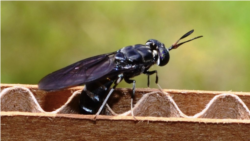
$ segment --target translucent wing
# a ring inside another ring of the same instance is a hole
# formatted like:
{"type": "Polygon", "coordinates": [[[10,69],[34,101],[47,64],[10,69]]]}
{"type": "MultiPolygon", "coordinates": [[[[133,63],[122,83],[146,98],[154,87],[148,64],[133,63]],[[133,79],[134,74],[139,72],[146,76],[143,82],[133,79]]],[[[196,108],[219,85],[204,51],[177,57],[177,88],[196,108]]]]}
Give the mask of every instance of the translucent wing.
{"type": "Polygon", "coordinates": [[[39,83],[39,89],[46,90],[56,90],[65,88],[73,86],[80,85],[99,79],[113,70],[115,66],[115,62],[114,59],[115,52],[113,52],[114,53],[100,55],[85,59],[77,62],[73,64],[61,69],[54,72],[44,77],[39,83]]]}

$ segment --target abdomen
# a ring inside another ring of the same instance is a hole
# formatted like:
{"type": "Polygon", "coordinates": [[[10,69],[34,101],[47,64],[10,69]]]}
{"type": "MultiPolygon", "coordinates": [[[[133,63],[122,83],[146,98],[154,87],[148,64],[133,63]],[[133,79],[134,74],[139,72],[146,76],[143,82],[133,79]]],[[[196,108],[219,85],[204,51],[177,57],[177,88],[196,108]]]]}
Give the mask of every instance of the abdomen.
{"type": "MultiPolygon", "coordinates": [[[[98,110],[102,104],[108,93],[112,84],[114,81],[114,79],[110,80],[111,79],[105,79],[97,81],[96,81],[89,83],[86,84],[84,89],[82,90],[80,98],[80,110],[82,114],[96,114],[98,110]]],[[[105,109],[104,107],[103,109],[105,109]]]]}

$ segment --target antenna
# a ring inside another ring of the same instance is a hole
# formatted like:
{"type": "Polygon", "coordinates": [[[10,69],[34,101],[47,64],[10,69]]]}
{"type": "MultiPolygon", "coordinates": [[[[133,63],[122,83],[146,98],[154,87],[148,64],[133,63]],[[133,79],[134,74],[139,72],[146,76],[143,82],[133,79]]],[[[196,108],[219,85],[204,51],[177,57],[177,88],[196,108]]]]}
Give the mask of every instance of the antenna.
{"type": "Polygon", "coordinates": [[[178,48],[179,46],[183,44],[191,41],[202,37],[204,36],[198,36],[189,40],[182,42],[178,44],[178,43],[181,39],[185,38],[190,35],[195,31],[193,30],[190,31],[185,34],[178,40],[169,48],[168,47],[169,52],[170,50],[178,48]]]}

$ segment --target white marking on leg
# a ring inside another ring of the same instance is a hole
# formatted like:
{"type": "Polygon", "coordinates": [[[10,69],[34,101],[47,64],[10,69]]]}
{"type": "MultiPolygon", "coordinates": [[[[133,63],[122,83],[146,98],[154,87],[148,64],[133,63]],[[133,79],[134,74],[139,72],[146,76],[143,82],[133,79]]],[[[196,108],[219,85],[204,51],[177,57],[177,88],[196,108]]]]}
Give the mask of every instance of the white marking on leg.
{"type": "Polygon", "coordinates": [[[161,92],[166,94],[169,95],[168,93],[164,92],[160,85],[157,83],[158,86],[161,92]]]}
{"type": "Polygon", "coordinates": [[[112,88],[109,92],[107,96],[103,102],[101,106],[95,116],[94,119],[96,119],[96,118],[100,113],[107,102],[107,101],[113,92],[114,90],[114,88],[112,88]]]}
{"type": "Polygon", "coordinates": [[[115,113],[107,103],[106,104],[107,109],[108,107],[109,113],[110,111],[112,115],[119,115],[115,113]]]}
{"type": "Polygon", "coordinates": [[[123,74],[122,73],[118,75],[118,80],[117,78],[116,84],[120,83],[123,77],[123,74]]]}
{"type": "Polygon", "coordinates": [[[134,117],[133,104],[133,98],[131,98],[131,114],[134,119],[135,120],[136,120],[135,115],[134,117]]]}

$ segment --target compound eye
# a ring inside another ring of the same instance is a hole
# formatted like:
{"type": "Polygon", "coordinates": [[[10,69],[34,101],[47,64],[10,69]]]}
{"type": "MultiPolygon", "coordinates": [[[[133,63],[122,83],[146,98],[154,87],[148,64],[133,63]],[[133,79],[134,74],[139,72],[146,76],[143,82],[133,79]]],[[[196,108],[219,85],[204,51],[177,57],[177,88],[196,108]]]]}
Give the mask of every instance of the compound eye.
{"type": "Polygon", "coordinates": [[[163,66],[167,64],[169,60],[170,57],[169,54],[168,50],[164,47],[160,47],[158,51],[159,51],[158,55],[159,54],[157,63],[159,66],[163,66]]]}

